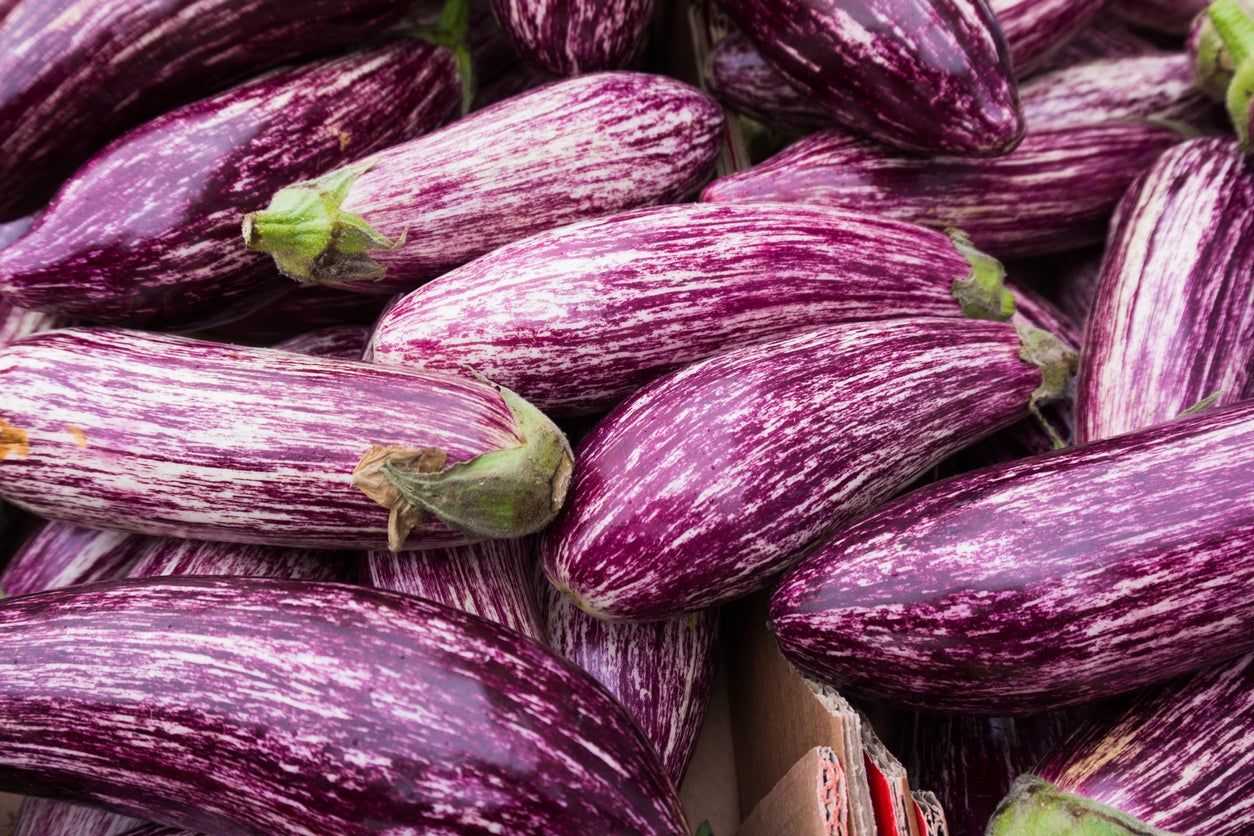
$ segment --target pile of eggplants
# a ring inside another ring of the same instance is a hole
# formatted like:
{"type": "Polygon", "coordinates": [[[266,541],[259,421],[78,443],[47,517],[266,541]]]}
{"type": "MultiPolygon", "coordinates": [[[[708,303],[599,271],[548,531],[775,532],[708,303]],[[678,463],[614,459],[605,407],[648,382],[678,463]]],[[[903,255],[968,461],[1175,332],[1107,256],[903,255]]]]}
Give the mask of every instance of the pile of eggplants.
{"type": "MultiPolygon", "coordinates": [[[[860,776],[859,832],[1006,836],[1249,833],[1254,794],[1254,0],[611,0],[0,0],[0,792],[24,796],[14,836],[428,833],[694,833],[707,791],[701,744],[722,661],[743,651],[722,607],[756,592],[778,650],[823,701],[876,719],[845,765],[860,776]]],[[[784,834],[797,826],[761,805],[753,823],[784,834]]]]}

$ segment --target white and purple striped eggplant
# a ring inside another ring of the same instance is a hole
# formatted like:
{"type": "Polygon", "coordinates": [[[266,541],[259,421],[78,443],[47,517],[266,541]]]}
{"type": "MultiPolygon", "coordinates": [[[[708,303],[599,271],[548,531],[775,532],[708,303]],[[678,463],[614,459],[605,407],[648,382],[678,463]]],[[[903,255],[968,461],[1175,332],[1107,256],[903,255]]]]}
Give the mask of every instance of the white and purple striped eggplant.
{"type": "Polygon", "coordinates": [[[720,107],[705,94],[673,79],[631,72],[615,72],[590,75],[555,83],[484,109],[432,135],[399,145],[356,164],[279,191],[268,209],[246,216],[243,235],[249,247],[272,254],[281,271],[293,279],[376,293],[406,290],[506,243],[546,229],[635,207],[679,200],[703,182],[718,150],[725,120],[720,107]]]}
{"type": "Polygon", "coordinates": [[[262,206],[282,185],[350,162],[438,127],[454,115],[461,95],[456,62],[451,51],[416,40],[403,40],[379,49],[270,75],[164,115],[111,143],[70,179],[26,235],[0,253],[0,291],[14,304],[113,324],[178,328],[208,325],[245,315],[291,288],[266,257],[239,246],[239,214],[262,206]]]}
{"type": "Polygon", "coordinates": [[[1249,654],[1142,695],[1126,706],[1113,706],[1081,728],[1051,753],[1035,771],[1038,776],[1022,780],[990,822],[989,836],[1029,836],[1047,831],[1053,822],[1068,821],[1082,827],[1092,822],[1106,822],[1111,808],[1138,820],[1127,831],[1105,830],[1113,834],[1153,831],[1212,836],[1245,836],[1254,818],[1254,747],[1249,743],[1254,722],[1254,657],[1249,654]]]}
{"type": "Polygon", "coordinates": [[[12,305],[0,296],[0,348],[26,336],[56,329],[71,324],[69,320],[59,315],[27,310],[12,305]]]}
{"type": "Polygon", "coordinates": [[[916,318],[832,326],[708,359],[654,382],[620,405],[581,445],[567,509],[542,540],[541,560],[547,576],[589,614],[612,619],[661,619],[709,607],[762,587],[808,547],[841,524],[902,489],[939,460],[1029,413],[1030,406],[1055,398],[1065,389],[1075,357],[1052,336],[1002,323],[955,318],[916,318]]]}
{"type": "Polygon", "coordinates": [[[1203,400],[1226,405],[1254,394],[1254,170],[1231,138],[1196,139],[1168,151],[1126,194],[1113,224],[1090,319],[1077,380],[1076,431],[1079,442],[1100,439],[1168,421],[1203,400]]]}
{"type": "Polygon", "coordinates": [[[487,619],[547,645],[542,616],[534,587],[534,560],[531,539],[487,540],[466,546],[443,549],[432,549],[403,554],[381,551],[366,552],[358,563],[361,582],[374,587],[417,596],[487,619]]]}
{"type": "Polygon", "coordinates": [[[467,367],[522,395],[546,413],[572,415],[602,412],[659,375],[724,351],[831,324],[924,316],[1009,318],[1013,302],[1001,282],[1002,267],[961,240],[921,227],[855,212],[790,204],[687,204],[630,212],[547,231],[505,246],[427,284],[392,306],[375,326],[369,353],[373,361],[462,373],[467,367]]]}
{"type": "Polygon", "coordinates": [[[561,504],[571,465],[568,443],[548,419],[516,395],[485,382],[435,373],[112,329],[65,329],[29,338],[0,351],[0,495],[37,514],[78,524],[178,537],[314,548],[418,548],[453,545],[487,537],[522,536],[545,525],[561,504]]]}
{"type": "Polygon", "coordinates": [[[353,360],[361,359],[370,338],[371,328],[355,325],[327,327],[296,336],[278,343],[273,347],[305,355],[353,360]]]}
{"type": "Polygon", "coordinates": [[[24,800],[10,836],[196,836],[181,829],[148,823],[99,808],[70,804],[49,799],[31,797],[24,800]]]}
{"type": "Polygon", "coordinates": [[[251,833],[506,832],[687,834],[677,797],[649,744],[624,711],[589,676],[532,641],[485,620],[409,596],[336,584],[233,578],[179,578],[116,582],[0,601],[0,641],[5,648],[0,679],[0,789],[98,804],[152,821],[212,833],[251,833]]]}
{"type": "Polygon", "coordinates": [[[953,157],[927,158],[907,155],[841,131],[828,131],[807,137],[753,169],[724,177],[707,186],[701,198],[707,202],[797,202],[856,209],[942,229],[961,228],[979,248],[996,257],[1023,257],[1072,249],[1103,240],[1108,216],[1130,183],[1168,148],[1186,138],[1169,126],[1140,122],[1107,122],[1032,129],[1015,152],[996,159],[976,160],[953,157]]]}
{"type": "Polygon", "coordinates": [[[62,523],[47,521],[20,547],[0,576],[0,597],[23,595],[98,581],[124,577],[148,543],[149,537],[117,531],[89,529],[62,523]]]}
{"type": "Polygon", "coordinates": [[[570,599],[540,579],[548,641],[556,652],[581,667],[608,689],[635,720],[658,753],[672,782],[678,787],[683,780],[709,706],[717,660],[719,614],[716,608],[672,618],[647,622],[606,622],[581,611],[570,599]]]}
{"type": "Polygon", "coordinates": [[[1182,36],[1188,33],[1190,26],[1197,15],[1207,8],[1209,0],[1115,0],[1111,5],[1112,14],[1138,27],[1165,35],[1182,36]]]}
{"type": "Polygon", "coordinates": [[[407,5],[396,0],[303,0],[299,2],[264,0],[22,0],[0,27],[0,181],[6,185],[0,199],[0,220],[9,220],[39,208],[66,175],[119,133],[174,106],[214,91],[235,80],[298,57],[344,47],[400,18],[407,5]]]}
{"type": "Polygon", "coordinates": [[[1015,73],[1021,77],[1028,75],[1050,59],[1051,55],[1069,41],[1097,16],[1108,0],[989,0],[989,5],[1001,27],[1010,51],[1015,73]]]}
{"type": "Polygon", "coordinates": [[[1159,44],[1134,31],[1124,22],[1108,14],[1102,14],[1051,55],[1039,69],[1044,72],[1091,61],[1158,54],[1166,52],[1159,44]]]}
{"type": "Polygon", "coordinates": [[[703,79],[708,89],[721,101],[733,110],[751,117],[766,125],[804,132],[826,128],[832,125],[832,117],[823,107],[790,85],[761,55],[751,41],[739,32],[732,32],[718,42],[711,51],[703,68],[703,79]]]}
{"type": "Polygon", "coordinates": [[[290,292],[251,314],[201,333],[216,341],[269,346],[323,329],[355,325],[371,327],[390,300],[386,297],[370,294],[345,293],[331,288],[320,286],[297,287],[293,285],[290,292]]]}
{"type": "Polygon", "coordinates": [[[722,5],[759,50],[790,84],[825,108],[835,121],[879,140],[913,151],[992,156],[1012,149],[1022,137],[1024,129],[1005,40],[993,14],[981,0],[855,0],[845,3],[753,0],[724,0],[722,5]]]}
{"type": "Polygon", "coordinates": [[[654,0],[491,0],[496,16],[519,57],[527,64],[560,76],[571,76],[583,73],[617,69],[627,65],[643,45],[653,10],[654,0]]]}
{"type": "Polygon", "coordinates": [[[981,470],[920,489],[876,511],[834,536],[787,575],[773,595],[771,619],[782,650],[797,665],[848,690],[925,710],[1014,715],[1061,707],[1129,691],[1211,664],[1254,647],[1254,497],[1248,482],[1254,467],[1254,404],[1244,404],[1080,447],[981,470]]]}

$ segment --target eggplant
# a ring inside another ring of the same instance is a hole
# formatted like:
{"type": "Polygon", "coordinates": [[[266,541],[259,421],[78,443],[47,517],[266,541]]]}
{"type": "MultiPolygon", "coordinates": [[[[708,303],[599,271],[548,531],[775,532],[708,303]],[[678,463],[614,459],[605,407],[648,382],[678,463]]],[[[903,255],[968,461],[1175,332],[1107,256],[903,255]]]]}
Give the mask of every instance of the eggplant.
{"type": "Polygon", "coordinates": [[[670,617],[722,603],[762,587],[823,535],[901,489],[940,459],[1029,413],[1029,408],[1062,394],[1075,357],[1052,336],[1002,323],[955,318],[912,318],[831,326],[778,341],[736,350],[695,364],[647,386],[619,406],[582,444],[566,510],[542,538],[541,561],[548,578],[588,613],[602,618],[643,620],[670,617]]]}
{"type": "Polygon", "coordinates": [[[767,62],[748,38],[738,32],[732,32],[718,42],[710,52],[702,71],[705,85],[725,105],[766,125],[781,127],[803,133],[830,127],[833,119],[822,106],[796,89],[767,62]]]}
{"type": "Polygon", "coordinates": [[[15,596],[124,577],[147,544],[149,538],[124,532],[90,529],[46,520],[40,527],[19,549],[0,576],[0,596],[15,596]]]}
{"type": "Polygon", "coordinates": [[[374,587],[417,596],[485,618],[547,645],[543,621],[534,587],[534,558],[529,538],[509,540],[491,540],[466,546],[444,549],[432,549],[402,554],[380,551],[369,552],[361,556],[359,572],[362,582],[374,587]]]}
{"type": "Polygon", "coordinates": [[[280,270],[299,282],[325,283],[352,290],[381,293],[406,290],[504,244],[542,230],[634,207],[679,200],[704,181],[718,150],[724,123],[721,109],[710,97],[676,80],[637,73],[615,72],[590,75],[552,84],[478,112],[434,134],[392,148],[356,164],[278,191],[268,209],[244,217],[244,239],[250,248],[272,254],[280,270]]]}
{"type": "Polygon", "coordinates": [[[482,619],[409,596],[339,584],[236,578],[162,578],[108,583],[0,601],[0,640],[5,648],[0,679],[0,789],[93,803],[159,823],[212,833],[309,833],[446,832],[500,829],[506,832],[624,832],[687,834],[677,797],[646,740],[621,708],[591,678],[531,640],[482,619]]]}
{"type": "Polygon", "coordinates": [[[715,608],[660,621],[614,623],[597,619],[577,608],[571,600],[541,579],[542,595],[548,641],[555,651],[592,675],[619,701],[642,729],[662,761],[671,782],[680,787],[690,761],[709,706],[717,663],[719,615],[715,608]]]}
{"type": "Polygon", "coordinates": [[[973,472],[920,489],[847,526],[789,572],[773,594],[770,619],[782,650],[797,666],[853,692],[922,710],[1014,715],[1064,707],[1126,692],[1214,663],[1254,647],[1254,499],[1247,486],[1254,460],[1254,404],[1246,403],[1091,444],[973,472]]]}
{"type": "Polygon", "coordinates": [[[213,325],[246,314],[283,294],[290,286],[263,255],[246,251],[238,242],[240,213],[262,206],[277,188],[437,128],[456,113],[461,88],[452,51],[409,39],[376,50],[270,75],[162,116],[111,143],[70,179],[25,237],[0,252],[0,292],[16,305],[119,325],[172,328],[213,325]]]}
{"type": "Polygon", "coordinates": [[[11,836],[195,836],[188,831],[149,823],[94,807],[75,805],[42,798],[26,798],[22,804],[11,836]]]}
{"type": "Polygon", "coordinates": [[[1129,184],[1165,150],[1186,138],[1170,126],[1138,122],[1110,122],[1048,127],[1031,131],[1016,152],[997,159],[975,160],[952,157],[927,158],[904,155],[838,130],[808,136],[757,167],[719,179],[705,188],[701,200],[715,203],[779,201],[807,203],[855,209],[943,229],[960,227],[980,249],[998,258],[1023,257],[1065,251],[1103,240],[1107,218],[1129,184]]]}
{"type": "Polygon", "coordinates": [[[148,538],[126,573],[126,577],[141,578],[168,576],[217,576],[262,577],[315,581],[349,581],[355,579],[351,560],[341,553],[236,543],[223,543],[165,538],[148,538]]]}
{"type": "Polygon", "coordinates": [[[1176,833],[1239,836],[1248,832],[1254,809],[1254,749],[1248,745],[1249,731],[1254,721],[1254,656],[1246,655],[1140,696],[1127,705],[1115,707],[1090,721],[1051,753],[1035,771],[1011,792],[990,824],[989,834],[1034,834],[1058,813],[1082,821],[1102,818],[1102,807],[1114,808],[1148,826],[1176,833]],[[1044,802],[1034,811],[1033,801],[1044,802]]]}
{"type": "Polygon", "coordinates": [[[1111,5],[1112,14],[1138,27],[1165,35],[1180,36],[1187,34],[1190,26],[1196,16],[1207,8],[1209,0],[1115,0],[1111,5]]]}
{"type": "Polygon", "coordinates": [[[0,221],[13,219],[39,208],[63,179],[103,145],[126,130],[165,111],[255,73],[297,58],[343,47],[398,20],[407,5],[396,0],[32,0],[21,0],[0,26],[0,143],[0,181],[6,185],[0,200],[0,221]]]}
{"type": "Polygon", "coordinates": [[[767,60],[792,85],[820,105],[838,123],[873,138],[912,151],[982,156],[1001,154],[1015,147],[1024,131],[1005,41],[989,6],[978,0],[864,0],[778,3],[765,0],[724,0],[722,5],[767,60]]]}
{"type": "Polygon", "coordinates": [[[0,495],[37,514],[78,524],[175,537],[307,548],[416,548],[454,545],[487,537],[522,536],[545,525],[562,503],[571,463],[566,439],[543,415],[512,393],[484,382],[434,373],[112,329],[65,329],[29,338],[0,352],[0,495]]]}
{"type": "Polygon", "coordinates": [[[389,302],[389,298],[367,294],[352,294],[321,286],[298,287],[292,286],[288,293],[250,315],[202,332],[209,338],[219,341],[258,345],[272,345],[323,329],[355,325],[371,326],[389,302]]]}
{"type": "Polygon", "coordinates": [[[1226,105],[1230,119],[1243,150],[1251,151],[1251,102],[1254,92],[1251,87],[1254,82],[1254,7],[1246,0],[1214,0],[1204,20],[1200,20],[1189,40],[1190,52],[1195,61],[1199,87],[1226,105]]]}
{"type": "Polygon", "coordinates": [[[26,336],[66,326],[71,323],[66,318],[58,315],[28,310],[16,307],[7,302],[4,298],[0,296],[0,348],[26,336]]]}
{"type": "Polygon", "coordinates": [[[356,360],[361,359],[370,338],[370,329],[364,326],[346,325],[328,327],[303,334],[278,343],[274,347],[296,353],[314,356],[356,360]]]}
{"type": "Polygon", "coordinates": [[[1013,301],[1001,282],[1001,266],[958,239],[917,226],[850,211],[784,204],[707,205],[689,204],[634,211],[544,232],[498,249],[420,288],[393,305],[380,319],[371,338],[369,356],[377,362],[457,372],[470,368],[517,392],[548,414],[576,415],[602,412],[655,377],[709,356],[825,325],[922,316],[1009,318],[1013,301]]]}
{"type": "Polygon", "coordinates": [[[1044,72],[1095,60],[1158,54],[1163,54],[1167,51],[1156,42],[1136,32],[1124,22],[1109,14],[1101,14],[1053,53],[1039,69],[1044,72]]]}
{"type": "Polygon", "coordinates": [[[0,250],[2,250],[23,236],[29,229],[35,220],[35,216],[31,215],[11,221],[0,224],[0,250]]]}
{"type": "Polygon", "coordinates": [[[654,6],[653,0],[492,0],[492,6],[498,19],[515,51],[526,64],[559,76],[572,76],[584,73],[618,69],[627,65],[643,45],[654,6]]]}
{"type": "Polygon", "coordinates": [[[1197,139],[1171,149],[1128,191],[1116,216],[1100,275],[1077,380],[1076,429],[1079,442],[1100,439],[1168,421],[1203,400],[1215,404],[1233,403],[1254,394],[1254,170],[1231,138],[1197,139]]]}
{"type": "Polygon", "coordinates": [[[1010,50],[1015,73],[1022,78],[1048,61],[1052,55],[1089,24],[1107,4],[1107,0],[989,0],[989,5],[999,23],[1010,50]]]}

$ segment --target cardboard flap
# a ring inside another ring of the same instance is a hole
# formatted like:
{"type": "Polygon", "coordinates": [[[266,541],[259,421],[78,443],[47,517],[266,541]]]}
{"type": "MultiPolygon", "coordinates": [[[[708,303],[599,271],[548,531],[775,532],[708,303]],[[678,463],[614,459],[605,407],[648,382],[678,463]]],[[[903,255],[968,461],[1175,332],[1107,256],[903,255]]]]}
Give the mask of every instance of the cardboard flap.
{"type": "Polygon", "coordinates": [[[848,798],[846,777],[836,753],[830,747],[816,747],[805,754],[756,806],[738,832],[739,836],[775,836],[780,833],[795,836],[848,836],[848,798]]]}

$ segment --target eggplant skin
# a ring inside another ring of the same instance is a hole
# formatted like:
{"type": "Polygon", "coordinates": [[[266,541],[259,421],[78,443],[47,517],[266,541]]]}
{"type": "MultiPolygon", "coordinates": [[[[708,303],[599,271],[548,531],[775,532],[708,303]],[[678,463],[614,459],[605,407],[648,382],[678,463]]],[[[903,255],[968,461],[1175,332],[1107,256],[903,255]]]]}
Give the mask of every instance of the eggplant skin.
{"type": "Polygon", "coordinates": [[[150,328],[205,327],[238,318],[279,297],[291,287],[263,255],[249,252],[238,244],[240,212],[261,207],[276,189],[295,179],[311,176],[436,129],[456,114],[462,92],[452,51],[410,38],[376,49],[272,74],[163,115],[111,143],[74,174],[24,237],[0,252],[0,291],[16,305],[112,324],[150,328]]]}
{"type": "Polygon", "coordinates": [[[799,667],[852,692],[926,710],[1012,715],[1067,706],[1127,692],[1216,662],[1254,647],[1254,496],[1248,488],[1254,457],[1254,404],[1242,404],[1092,444],[980,470],[915,491],[842,530],[786,575],[772,597],[771,621],[782,650],[799,667]]]}
{"type": "Polygon", "coordinates": [[[178,578],[113,582],[0,602],[0,639],[6,648],[0,680],[0,788],[101,804],[124,814],[204,832],[231,834],[426,832],[688,833],[678,800],[649,744],[622,709],[587,675],[530,640],[482,619],[408,596],[338,584],[233,578],[178,578]]]}
{"type": "Polygon", "coordinates": [[[146,119],[251,74],[303,56],[340,48],[397,20],[408,4],[389,0],[22,0],[0,26],[0,180],[6,184],[0,199],[0,220],[9,220],[39,208],[66,176],[109,140],[146,119]]]}
{"type": "Polygon", "coordinates": [[[80,527],[46,520],[21,546],[0,575],[0,595],[11,597],[81,584],[124,577],[147,546],[149,538],[129,533],[80,527]]]}
{"type": "Polygon", "coordinates": [[[1254,171],[1233,139],[1197,139],[1171,149],[1129,189],[1116,214],[1099,278],[1077,382],[1076,429],[1081,443],[1162,423],[1214,395],[1214,404],[1232,403],[1254,395],[1254,171]]]}
{"type": "Polygon", "coordinates": [[[832,0],[727,0],[722,5],[773,66],[796,88],[825,107],[835,121],[876,139],[914,152],[995,155],[1010,151],[1022,138],[1024,125],[1011,72],[1007,45],[989,7],[979,0],[857,0],[840,4],[832,0]]]}
{"type": "Polygon", "coordinates": [[[1187,34],[1193,21],[1209,4],[1209,0],[1115,0],[1111,7],[1114,15],[1139,27],[1166,35],[1182,36],[1187,34]]]}
{"type": "Polygon", "coordinates": [[[989,0],[989,6],[996,17],[1009,47],[1016,75],[1022,78],[1039,68],[1054,53],[1091,22],[1109,0],[989,0]]]}
{"type": "Polygon", "coordinates": [[[492,7],[514,50],[528,65],[561,76],[570,76],[591,72],[618,69],[628,64],[643,44],[654,6],[654,0],[492,0],[492,7]]]}
{"type": "Polygon", "coordinates": [[[370,336],[370,329],[364,326],[352,325],[342,325],[323,328],[301,334],[276,344],[275,348],[311,356],[328,357],[350,360],[361,360],[370,336]]]}

